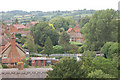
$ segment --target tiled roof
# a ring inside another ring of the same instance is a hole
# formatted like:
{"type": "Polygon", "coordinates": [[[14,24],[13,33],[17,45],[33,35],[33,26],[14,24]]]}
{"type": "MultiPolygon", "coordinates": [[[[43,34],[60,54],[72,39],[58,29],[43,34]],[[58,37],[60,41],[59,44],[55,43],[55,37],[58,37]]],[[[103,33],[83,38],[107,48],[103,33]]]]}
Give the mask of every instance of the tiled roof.
{"type": "Polygon", "coordinates": [[[70,27],[67,32],[70,33],[72,31],[76,32],[77,33],[81,32],[80,31],[80,29],[79,24],[76,24],[76,26],[74,28],[70,27]]]}
{"type": "Polygon", "coordinates": [[[68,32],[72,32],[70,31],[74,28],[70,27],[67,32],[70,33],[68,32]]]}
{"type": "Polygon", "coordinates": [[[14,24],[13,26],[17,28],[18,29],[24,28],[26,27],[22,24],[14,24]]]}
{"type": "Polygon", "coordinates": [[[77,25],[72,29],[76,32],[79,33],[80,31],[80,27],[78,27],[77,25]]]}

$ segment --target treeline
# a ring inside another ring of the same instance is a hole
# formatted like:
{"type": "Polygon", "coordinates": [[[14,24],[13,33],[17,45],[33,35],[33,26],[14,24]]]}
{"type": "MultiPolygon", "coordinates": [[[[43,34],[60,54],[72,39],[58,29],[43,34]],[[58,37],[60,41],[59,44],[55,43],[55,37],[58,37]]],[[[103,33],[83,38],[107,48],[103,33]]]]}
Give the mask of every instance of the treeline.
{"type": "Polygon", "coordinates": [[[51,11],[47,12],[39,11],[30,11],[30,12],[18,10],[4,12],[0,12],[0,16],[1,16],[3,21],[6,20],[15,20],[15,19],[20,17],[18,16],[22,16],[21,22],[24,22],[24,20],[30,20],[28,21],[33,20],[42,20],[40,21],[45,20],[50,20],[52,18],[59,16],[71,16],[76,18],[77,17],[81,16],[83,14],[92,14],[96,11],[94,10],[89,10],[83,9],[85,10],[80,10],[66,11],[51,11]],[[30,15],[28,19],[28,17],[23,17],[26,15],[30,15]]]}

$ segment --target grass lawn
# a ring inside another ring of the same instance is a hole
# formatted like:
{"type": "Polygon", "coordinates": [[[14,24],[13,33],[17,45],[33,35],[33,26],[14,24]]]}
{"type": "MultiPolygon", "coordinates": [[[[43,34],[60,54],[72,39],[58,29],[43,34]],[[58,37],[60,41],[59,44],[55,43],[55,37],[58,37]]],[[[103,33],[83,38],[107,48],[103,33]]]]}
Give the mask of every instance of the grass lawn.
{"type": "Polygon", "coordinates": [[[75,44],[73,45],[81,46],[83,44],[80,42],[70,42],[70,44],[75,44]]]}

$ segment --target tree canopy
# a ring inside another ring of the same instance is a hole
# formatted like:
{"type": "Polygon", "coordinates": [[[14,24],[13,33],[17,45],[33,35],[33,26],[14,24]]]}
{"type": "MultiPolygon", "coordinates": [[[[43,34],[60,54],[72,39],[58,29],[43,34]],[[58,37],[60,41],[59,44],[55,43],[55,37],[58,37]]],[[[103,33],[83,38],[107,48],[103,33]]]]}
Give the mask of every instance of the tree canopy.
{"type": "Polygon", "coordinates": [[[53,45],[57,45],[58,43],[59,35],[56,30],[52,29],[49,25],[48,22],[41,22],[34,27],[32,27],[31,31],[33,35],[36,45],[37,44],[43,47],[45,42],[45,41],[48,37],[49,36],[53,44],[53,45]]]}
{"type": "Polygon", "coordinates": [[[83,29],[83,31],[85,38],[85,44],[87,49],[90,50],[100,50],[100,49],[104,44],[105,43],[111,41],[117,41],[118,24],[116,19],[117,17],[117,12],[112,9],[109,9],[105,10],[100,10],[95,12],[92,16],[87,24],[86,23],[83,29]]]}
{"type": "Polygon", "coordinates": [[[43,52],[42,50],[43,53],[48,55],[49,58],[49,55],[53,53],[53,47],[52,42],[50,38],[51,37],[48,37],[45,42],[45,44],[43,48],[43,52]]]}
{"type": "Polygon", "coordinates": [[[74,22],[75,21],[71,18],[58,17],[56,17],[52,19],[51,18],[50,23],[52,23],[56,29],[59,28],[65,28],[63,29],[68,30],[70,24],[71,26],[74,22]]]}

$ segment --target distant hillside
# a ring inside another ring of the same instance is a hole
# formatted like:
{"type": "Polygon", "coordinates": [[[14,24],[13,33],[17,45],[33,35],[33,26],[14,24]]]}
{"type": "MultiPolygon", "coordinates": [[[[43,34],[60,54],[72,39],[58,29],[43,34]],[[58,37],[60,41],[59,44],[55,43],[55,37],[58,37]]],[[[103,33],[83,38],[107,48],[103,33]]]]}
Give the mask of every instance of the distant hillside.
{"type": "Polygon", "coordinates": [[[30,11],[30,12],[18,10],[4,12],[0,12],[0,19],[1,17],[3,21],[12,21],[16,19],[16,18],[21,22],[29,22],[31,20],[37,20],[41,21],[46,20],[50,20],[52,18],[59,16],[64,16],[62,17],[70,16],[74,18],[74,19],[78,19],[79,18],[87,15],[90,16],[96,11],[94,10],[89,10],[83,9],[85,10],[80,10],[66,11],[52,11],[48,12],[38,11],[30,11]]]}

